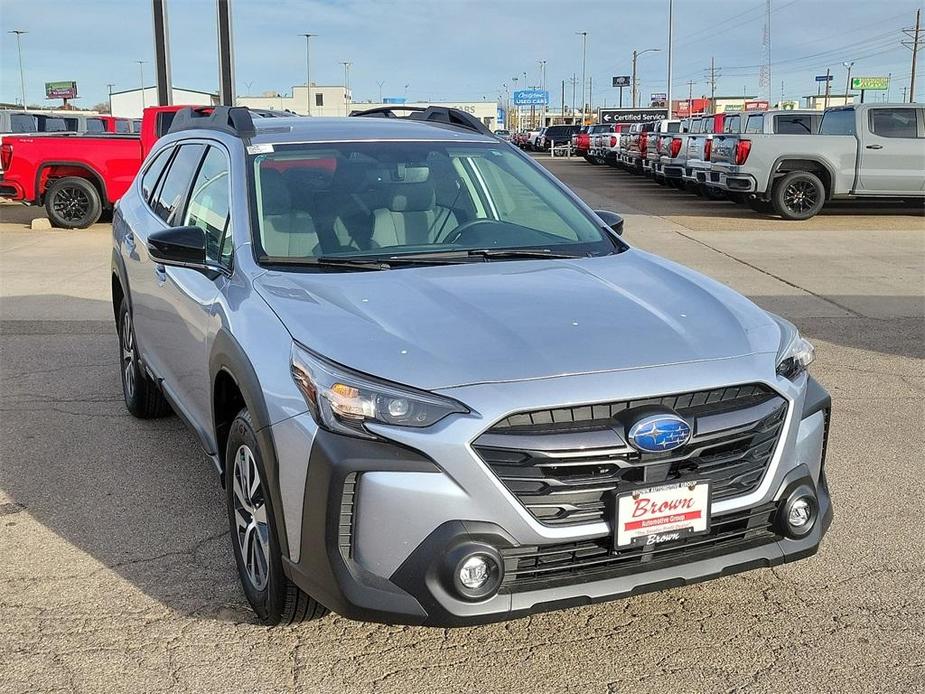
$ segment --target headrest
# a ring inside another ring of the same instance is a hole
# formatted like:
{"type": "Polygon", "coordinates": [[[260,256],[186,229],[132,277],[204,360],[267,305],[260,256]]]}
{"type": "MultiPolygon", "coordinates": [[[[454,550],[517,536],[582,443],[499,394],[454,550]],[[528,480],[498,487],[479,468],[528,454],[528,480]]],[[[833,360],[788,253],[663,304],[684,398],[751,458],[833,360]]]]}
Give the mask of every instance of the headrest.
{"type": "Polygon", "coordinates": [[[435,201],[435,194],[433,185],[429,182],[411,183],[396,184],[393,188],[389,206],[392,211],[397,212],[426,211],[433,209],[435,201]]]}
{"type": "Polygon", "coordinates": [[[292,208],[290,192],[280,171],[273,169],[261,169],[260,175],[262,208],[263,216],[289,214],[292,208]]]}

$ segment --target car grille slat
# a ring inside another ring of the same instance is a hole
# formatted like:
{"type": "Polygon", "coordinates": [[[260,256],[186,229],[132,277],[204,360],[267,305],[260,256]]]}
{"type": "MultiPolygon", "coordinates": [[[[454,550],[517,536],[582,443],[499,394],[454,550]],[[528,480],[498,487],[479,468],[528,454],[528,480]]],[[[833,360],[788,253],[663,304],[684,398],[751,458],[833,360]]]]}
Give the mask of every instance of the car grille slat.
{"type": "Polygon", "coordinates": [[[759,485],[776,448],[786,416],[787,400],[771,389],[758,383],[731,387],[645,399],[526,412],[512,415],[492,426],[474,442],[474,449],[501,481],[541,523],[558,526],[610,520],[613,495],[647,484],[658,484],[645,476],[648,465],[659,465],[664,472],[664,482],[710,480],[713,502],[749,493],[759,485]],[[660,405],[672,408],[693,425],[694,435],[684,447],[666,453],[642,454],[623,442],[622,426],[612,418],[621,411],[645,405],[660,405]],[[580,447],[584,436],[590,448],[580,447]]]}
{"type": "Polygon", "coordinates": [[[568,543],[507,549],[502,552],[507,568],[504,581],[512,592],[555,586],[557,582],[572,584],[586,580],[598,580],[655,569],[665,565],[692,561],[702,558],[777,541],[782,538],[774,528],[776,505],[771,503],[758,508],[711,517],[710,533],[669,542],[652,547],[634,547],[613,551],[611,537],[568,543]]]}

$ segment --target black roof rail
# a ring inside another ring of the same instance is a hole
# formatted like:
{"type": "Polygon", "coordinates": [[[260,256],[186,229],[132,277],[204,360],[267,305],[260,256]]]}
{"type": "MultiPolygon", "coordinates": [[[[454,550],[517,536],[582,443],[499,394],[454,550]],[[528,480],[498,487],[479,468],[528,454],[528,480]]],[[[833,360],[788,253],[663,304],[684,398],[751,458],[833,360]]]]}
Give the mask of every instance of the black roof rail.
{"type": "Polygon", "coordinates": [[[364,110],[353,111],[348,116],[352,117],[366,117],[399,118],[395,111],[408,111],[408,120],[416,120],[442,124],[465,129],[491,137],[495,135],[479,119],[462,110],[449,107],[433,106],[424,107],[397,105],[391,105],[364,110]]]}
{"type": "Polygon", "coordinates": [[[186,107],[177,111],[170,126],[168,133],[194,129],[205,129],[221,131],[242,138],[249,138],[254,136],[256,132],[251,113],[248,107],[210,106],[186,107]]]}

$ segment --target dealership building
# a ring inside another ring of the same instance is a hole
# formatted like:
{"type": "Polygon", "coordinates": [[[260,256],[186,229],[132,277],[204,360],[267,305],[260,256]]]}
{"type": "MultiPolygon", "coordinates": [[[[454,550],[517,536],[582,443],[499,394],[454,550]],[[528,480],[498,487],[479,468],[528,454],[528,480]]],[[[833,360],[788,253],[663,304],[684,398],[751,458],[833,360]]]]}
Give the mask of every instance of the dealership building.
{"type": "MultiPolygon", "coordinates": [[[[158,97],[156,85],[142,89],[137,89],[112,92],[110,103],[111,114],[116,117],[135,118],[141,118],[145,106],[153,106],[158,104],[158,97]]],[[[217,105],[219,100],[218,94],[196,90],[173,87],[172,92],[172,103],[180,105],[207,106],[217,105]]]]}

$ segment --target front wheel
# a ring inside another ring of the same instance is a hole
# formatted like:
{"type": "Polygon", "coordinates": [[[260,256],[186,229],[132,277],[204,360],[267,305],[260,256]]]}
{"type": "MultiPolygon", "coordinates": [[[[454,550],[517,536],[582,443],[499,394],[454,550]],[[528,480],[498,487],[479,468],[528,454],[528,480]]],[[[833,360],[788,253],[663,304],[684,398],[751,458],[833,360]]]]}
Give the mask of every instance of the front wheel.
{"type": "Polygon", "coordinates": [[[45,196],[45,206],[49,219],[55,227],[68,229],[77,228],[87,228],[98,221],[102,213],[102,202],[97,188],[87,179],[79,177],[66,177],[54,181],[49,187],[45,196]]]}
{"type": "Polygon", "coordinates": [[[786,175],[776,183],[772,192],[771,202],[775,212],[785,219],[790,220],[804,220],[815,216],[822,208],[825,202],[825,189],[821,181],[815,174],[804,171],[794,171],[786,175]]]}
{"type": "Polygon", "coordinates": [[[283,574],[281,554],[276,527],[276,520],[266,483],[267,478],[260,448],[249,412],[243,408],[231,424],[226,449],[226,503],[235,560],[244,593],[257,616],[267,625],[292,624],[319,618],[327,613],[326,608],[303,592],[283,574]]]}

